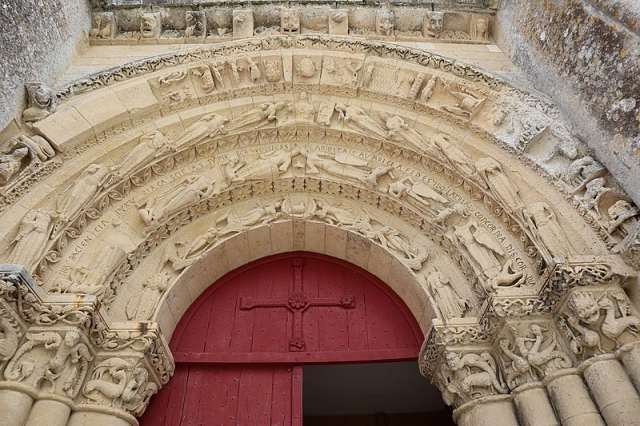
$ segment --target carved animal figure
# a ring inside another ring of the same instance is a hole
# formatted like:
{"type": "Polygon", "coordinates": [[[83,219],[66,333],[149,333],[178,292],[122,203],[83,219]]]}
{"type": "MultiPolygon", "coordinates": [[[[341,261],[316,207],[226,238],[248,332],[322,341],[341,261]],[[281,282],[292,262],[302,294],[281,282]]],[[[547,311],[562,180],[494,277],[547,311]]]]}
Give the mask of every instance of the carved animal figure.
{"type": "Polygon", "coordinates": [[[605,294],[598,302],[598,307],[605,310],[605,316],[601,328],[602,334],[612,340],[618,345],[618,339],[624,332],[628,330],[634,334],[638,334],[638,327],[640,327],[640,319],[633,315],[628,315],[624,310],[620,309],[621,315],[620,317],[616,317],[616,308],[613,301],[612,302],[611,297],[616,297],[618,303],[624,303],[625,301],[623,296],[618,296],[605,294]]]}

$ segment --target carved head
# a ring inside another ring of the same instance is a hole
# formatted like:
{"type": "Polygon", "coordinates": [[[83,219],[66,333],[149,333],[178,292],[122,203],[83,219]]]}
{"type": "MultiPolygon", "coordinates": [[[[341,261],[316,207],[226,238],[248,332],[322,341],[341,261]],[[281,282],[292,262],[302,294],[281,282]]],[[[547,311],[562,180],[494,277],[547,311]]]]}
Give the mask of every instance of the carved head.
{"type": "Polygon", "coordinates": [[[36,107],[50,109],[55,102],[55,98],[53,92],[45,85],[41,83],[27,83],[27,89],[28,93],[33,106],[38,106],[36,107]]]}
{"type": "Polygon", "coordinates": [[[79,341],[81,336],[80,335],[78,331],[74,330],[69,330],[71,331],[67,331],[64,337],[64,342],[66,346],[71,347],[75,346],[79,341]]]}
{"type": "Polygon", "coordinates": [[[308,57],[303,57],[297,65],[296,69],[298,73],[301,77],[308,78],[313,77],[316,73],[316,67],[312,59],[308,57]]]}
{"type": "Polygon", "coordinates": [[[572,312],[573,311],[578,318],[588,324],[594,324],[600,319],[600,308],[598,304],[591,294],[586,292],[576,292],[570,297],[568,305],[572,312]]]}
{"type": "Polygon", "coordinates": [[[159,29],[160,22],[158,16],[154,14],[143,14],[141,21],[141,33],[143,37],[148,38],[156,36],[159,29]]]}
{"type": "Polygon", "coordinates": [[[446,352],[445,355],[445,360],[447,367],[453,371],[459,370],[459,369],[463,367],[462,362],[460,355],[454,352],[446,352]]]}
{"type": "Polygon", "coordinates": [[[436,33],[440,33],[443,30],[444,14],[443,12],[431,12],[429,15],[429,22],[431,30],[436,33]]]}
{"type": "Polygon", "coordinates": [[[331,20],[336,23],[340,23],[344,22],[348,15],[347,14],[345,11],[336,11],[331,14],[331,20]]]}

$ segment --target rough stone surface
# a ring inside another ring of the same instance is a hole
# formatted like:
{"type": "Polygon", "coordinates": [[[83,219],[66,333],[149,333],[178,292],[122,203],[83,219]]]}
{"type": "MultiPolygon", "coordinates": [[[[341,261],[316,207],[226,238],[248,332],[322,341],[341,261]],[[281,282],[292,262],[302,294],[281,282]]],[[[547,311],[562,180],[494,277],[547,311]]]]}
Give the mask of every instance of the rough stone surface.
{"type": "Polygon", "coordinates": [[[35,80],[53,84],[71,60],[78,44],[90,26],[90,6],[88,0],[5,0],[0,5],[0,62],[0,76],[2,83],[0,94],[0,128],[4,128],[24,107],[26,95],[24,87],[25,82],[35,80]]]}
{"type": "Polygon", "coordinates": [[[531,79],[538,89],[549,94],[574,124],[578,133],[622,184],[636,202],[640,201],[640,182],[637,178],[640,174],[640,81],[637,77],[640,73],[640,41],[638,23],[640,5],[637,1],[579,0],[513,0],[504,2],[498,12],[497,37],[498,42],[531,79]]]}

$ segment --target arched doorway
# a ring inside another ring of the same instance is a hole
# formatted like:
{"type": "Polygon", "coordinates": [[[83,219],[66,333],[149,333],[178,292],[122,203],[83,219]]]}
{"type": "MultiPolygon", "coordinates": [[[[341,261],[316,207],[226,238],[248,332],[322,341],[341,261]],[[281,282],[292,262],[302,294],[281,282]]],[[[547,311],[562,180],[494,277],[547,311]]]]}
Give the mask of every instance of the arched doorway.
{"type": "Polygon", "coordinates": [[[296,426],[302,424],[302,366],[312,364],[379,362],[416,360],[423,336],[410,311],[385,284],[367,272],[346,262],[325,256],[302,252],[269,257],[246,265],[228,274],[206,290],[183,316],[173,336],[171,348],[176,360],[176,373],[170,383],[154,398],[140,424],[147,425],[263,425],[296,426]]]}

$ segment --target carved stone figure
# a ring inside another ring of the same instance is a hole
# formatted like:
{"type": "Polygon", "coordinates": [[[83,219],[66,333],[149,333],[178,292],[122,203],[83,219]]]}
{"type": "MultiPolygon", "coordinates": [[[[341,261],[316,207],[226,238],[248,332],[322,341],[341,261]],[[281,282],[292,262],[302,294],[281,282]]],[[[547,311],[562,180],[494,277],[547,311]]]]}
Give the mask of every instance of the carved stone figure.
{"type": "Polygon", "coordinates": [[[167,288],[171,277],[168,273],[162,271],[153,275],[143,282],[141,291],[135,293],[133,297],[129,299],[125,309],[127,318],[130,320],[145,321],[151,318],[158,303],[161,297],[167,288]]]}
{"type": "Polygon", "coordinates": [[[427,250],[423,246],[414,244],[406,237],[402,235],[395,229],[388,226],[383,226],[379,229],[372,228],[368,231],[374,239],[380,242],[383,247],[393,252],[408,266],[416,272],[421,270],[429,255],[427,250]]]}
{"type": "Polygon", "coordinates": [[[277,113],[290,105],[286,102],[278,102],[276,103],[262,103],[256,108],[250,110],[230,120],[227,127],[228,131],[236,131],[248,128],[259,128],[259,127],[273,122],[277,122],[278,118],[277,113]]]}
{"type": "Polygon", "coordinates": [[[494,159],[489,157],[485,157],[476,162],[476,169],[491,192],[501,203],[507,211],[520,217],[525,206],[523,201],[520,196],[520,190],[513,184],[511,179],[507,176],[501,164],[494,159]]]}
{"type": "Polygon", "coordinates": [[[52,220],[49,213],[41,210],[30,210],[23,218],[21,222],[16,236],[11,243],[12,248],[7,262],[23,265],[27,270],[31,271],[34,267],[43,253],[50,236],[52,227],[52,220]]]}
{"type": "Polygon", "coordinates": [[[57,101],[55,93],[43,83],[34,82],[25,84],[28,97],[28,108],[24,110],[22,117],[24,122],[33,122],[38,121],[46,117],[55,111],[57,107],[57,101]]]}
{"type": "Polygon", "coordinates": [[[281,206],[281,211],[284,216],[307,219],[314,217],[318,209],[317,201],[314,199],[309,200],[304,198],[300,199],[297,199],[293,197],[288,197],[283,199],[281,206]]]}
{"type": "Polygon", "coordinates": [[[520,285],[524,279],[524,272],[517,272],[513,271],[511,261],[506,261],[503,263],[500,259],[505,258],[506,254],[504,250],[491,234],[471,219],[464,225],[455,227],[453,235],[456,242],[462,246],[476,266],[487,279],[487,290],[520,285]]]}
{"type": "Polygon", "coordinates": [[[204,199],[212,194],[214,181],[204,176],[190,176],[171,188],[166,192],[151,196],[140,205],[138,210],[144,223],[149,226],[157,224],[162,219],[167,217],[183,208],[196,203],[204,199]]]}
{"type": "Polygon", "coordinates": [[[439,134],[434,138],[433,142],[438,157],[447,163],[455,170],[459,172],[466,177],[482,184],[481,178],[479,177],[472,160],[466,153],[456,147],[454,141],[453,143],[447,135],[439,134]]]}
{"type": "Polygon", "coordinates": [[[142,38],[159,38],[161,31],[161,13],[157,12],[153,13],[143,13],[140,20],[140,33],[142,38]]]}
{"type": "Polygon", "coordinates": [[[437,75],[433,75],[428,81],[426,85],[422,89],[419,95],[419,100],[424,103],[429,101],[433,95],[439,79],[437,75]]]}
{"type": "Polygon", "coordinates": [[[468,311],[472,308],[470,302],[459,294],[453,286],[449,278],[444,276],[436,267],[426,278],[426,281],[438,309],[445,320],[456,318],[463,318],[468,311]]]}
{"type": "Polygon", "coordinates": [[[315,123],[315,106],[309,101],[309,97],[306,92],[302,92],[299,96],[299,98],[295,105],[296,109],[296,120],[301,122],[310,123],[315,123]]]}
{"type": "Polygon", "coordinates": [[[548,204],[542,202],[538,202],[529,205],[524,211],[524,216],[526,220],[530,231],[532,235],[532,240],[548,251],[552,257],[568,257],[575,254],[575,250],[557,220],[555,213],[548,204]]]}
{"type": "Polygon", "coordinates": [[[28,148],[24,147],[22,148],[18,148],[7,154],[0,154],[0,185],[3,186],[11,182],[14,177],[18,175],[23,166],[23,160],[28,157],[29,153],[28,148]]]}
{"type": "Polygon", "coordinates": [[[596,178],[604,176],[607,172],[606,168],[592,157],[590,156],[585,156],[574,161],[567,169],[563,178],[574,188],[574,191],[580,191],[587,183],[596,178]]]}
{"type": "Polygon", "coordinates": [[[56,214],[61,221],[65,222],[69,220],[91,200],[103,187],[107,182],[107,178],[110,172],[108,168],[102,165],[96,164],[91,164],[80,175],[58,198],[56,204],[56,214]]]}
{"type": "Polygon", "coordinates": [[[583,195],[579,199],[581,203],[586,207],[584,208],[595,210],[593,211],[599,212],[599,206],[604,195],[614,192],[611,188],[607,187],[605,178],[600,177],[592,180],[585,185],[585,191],[583,195]]]}
{"type": "Polygon", "coordinates": [[[382,8],[377,11],[376,16],[376,33],[380,35],[387,36],[393,35],[394,25],[394,15],[391,10],[386,8],[382,8]]]}
{"type": "Polygon", "coordinates": [[[397,198],[406,199],[412,204],[423,210],[432,211],[432,201],[441,204],[446,205],[449,201],[422,181],[416,182],[412,177],[405,177],[390,184],[388,190],[389,194],[397,198]]]}
{"type": "Polygon", "coordinates": [[[206,93],[210,93],[216,89],[216,83],[209,67],[205,65],[201,65],[190,68],[191,75],[195,77],[195,79],[199,86],[202,91],[206,93]]]}
{"type": "Polygon", "coordinates": [[[405,142],[415,149],[420,150],[424,149],[425,140],[421,134],[407,125],[403,118],[396,116],[392,116],[386,120],[385,125],[388,131],[387,137],[392,140],[401,142],[405,142]]]}
{"type": "Polygon", "coordinates": [[[254,35],[254,22],[253,13],[252,9],[240,9],[236,10],[233,10],[233,38],[243,38],[250,37],[254,35]]]}
{"type": "Polygon", "coordinates": [[[73,398],[78,394],[87,372],[89,363],[93,358],[86,344],[80,342],[81,336],[76,330],[69,330],[62,336],[55,332],[26,333],[26,342],[22,344],[8,364],[4,372],[5,378],[11,381],[21,382],[34,387],[73,398]]]}
{"type": "Polygon", "coordinates": [[[11,320],[5,317],[0,317],[0,362],[7,361],[13,356],[17,349],[20,336],[18,333],[17,326],[14,325],[11,320]]]}
{"type": "Polygon", "coordinates": [[[480,41],[489,41],[489,35],[490,21],[488,17],[484,16],[480,16],[472,19],[471,24],[471,28],[470,32],[471,38],[480,41]]]}
{"type": "Polygon", "coordinates": [[[335,109],[338,113],[340,119],[344,121],[344,123],[354,127],[358,130],[366,134],[369,134],[383,139],[387,137],[387,131],[375,120],[369,116],[369,114],[359,107],[354,105],[336,104],[335,109]]]}
{"type": "Polygon", "coordinates": [[[296,75],[304,79],[309,79],[315,76],[317,71],[316,65],[311,58],[307,57],[303,57],[297,62],[296,69],[296,75]]]}
{"type": "Polygon", "coordinates": [[[298,149],[294,149],[290,151],[283,150],[267,153],[260,156],[256,159],[248,163],[241,161],[241,167],[237,167],[231,182],[241,182],[260,180],[270,180],[282,175],[288,171],[291,166],[294,157],[304,154],[298,149]]]}
{"type": "Polygon", "coordinates": [[[115,32],[116,26],[114,17],[113,12],[93,12],[92,27],[89,34],[91,38],[100,39],[110,39],[115,36],[115,32]]]}
{"type": "Polygon", "coordinates": [[[439,38],[443,30],[444,16],[444,12],[429,12],[425,17],[423,24],[423,35],[426,37],[439,38]]]}
{"type": "Polygon", "coordinates": [[[215,113],[209,113],[200,118],[198,121],[188,127],[183,135],[176,141],[174,145],[177,150],[189,144],[197,144],[207,139],[226,134],[225,124],[229,122],[227,118],[215,113]]]}
{"type": "Polygon", "coordinates": [[[300,17],[298,12],[296,9],[292,9],[282,8],[281,11],[281,31],[285,34],[295,34],[300,32],[300,17]]]}
{"type": "Polygon", "coordinates": [[[343,9],[334,10],[330,13],[329,18],[329,34],[338,35],[348,35],[349,28],[348,21],[348,11],[343,9]]]}
{"type": "Polygon", "coordinates": [[[217,238],[222,238],[239,233],[243,232],[255,226],[268,223],[278,218],[279,214],[278,210],[281,204],[279,201],[265,206],[257,206],[245,213],[241,214],[231,211],[223,215],[216,220],[217,234],[217,238]]]}
{"type": "Polygon", "coordinates": [[[479,354],[473,353],[461,354],[449,351],[445,353],[446,366],[441,373],[442,377],[441,385],[445,404],[459,406],[468,401],[488,395],[503,394],[509,392],[499,374],[496,363],[492,355],[487,352],[483,352],[479,354]]]}
{"type": "Polygon", "coordinates": [[[457,102],[455,106],[446,105],[442,106],[442,109],[453,114],[470,119],[476,114],[485,102],[487,100],[474,94],[464,87],[458,91],[451,89],[449,85],[445,87],[450,96],[454,97],[457,102]]]}
{"type": "Polygon", "coordinates": [[[24,135],[20,135],[13,138],[10,142],[10,146],[14,148],[19,148],[24,147],[28,149],[30,158],[34,162],[44,162],[56,157],[56,151],[52,145],[52,144],[43,137],[38,135],[28,136],[24,135]]]}
{"type": "Polygon", "coordinates": [[[156,393],[158,389],[157,385],[149,380],[149,373],[144,367],[132,361],[114,357],[100,362],[95,367],[90,379],[84,387],[83,394],[92,401],[96,403],[130,411],[133,415],[141,415],[146,407],[151,396],[156,393]]]}
{"type": "Polygon", "coordinates": [[[204,11],[193,11],[189,10],[185,12],[185,20],[186,24],[185,31],[185,38],[205,37],[207,30],[206,26],[207,22],[206,15],[204,11]]]}
{"type": "Polygon", "coordinates": [[[271,57],[263,57],[263,63],[265,78],[268,82],[272,83],[279,82],[282,78],[282,58],[279,56],[275,56],[271,57]]]}
{"type": "Polygon", "coordinates": [[[140,141],[113,169],[114,174],[120,177],[124,177],[137,170],[141,166],[157,157],[161,156],[172,150],[170,143],[166,137],[158,130],[141,136],[140,141]]]}
{"type": "Polygon", "coordinates": [[[612,236],[617,230],[622,234],[622,238],[625,238],[629,235],[633,234],[637,227],[639,222],[640,211],[636,206],[625,200],[618,200],[607,211],[609,218],[607,229],[608,233],[612,236]]]}
{"type": "Polygon", "coordinates": [[[391,167],[385,166],[381,166],[374,168],[369,167],[367,161],[350,155],[341,153],[333,154],[327,154],[312,152],[307,152],[307,172],[310,174],[318,174],[321,170],[327,174],[343,178],[357,181],[369,187],[373,187],[377,186],[379,178],[387,174],[391,171],[391,167]]]}

